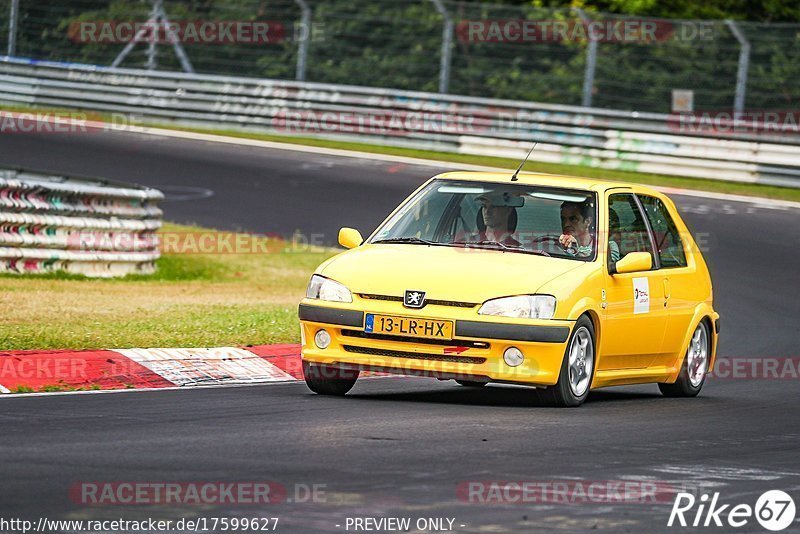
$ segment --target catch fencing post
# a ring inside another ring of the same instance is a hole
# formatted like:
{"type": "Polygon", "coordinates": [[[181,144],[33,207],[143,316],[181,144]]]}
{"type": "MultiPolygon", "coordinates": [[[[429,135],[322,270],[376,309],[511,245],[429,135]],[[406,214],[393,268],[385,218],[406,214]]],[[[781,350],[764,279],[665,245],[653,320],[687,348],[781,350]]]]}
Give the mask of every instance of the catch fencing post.
{"type": "Polygon", "coordinates": [[[437,11],[441,14],[445,21],[443,27],[440,68],[439,85],[438,92],[444,94],[448,93],[449,88],[452,48],[454,28],[454,22],[452,17],[442,2],[442,0],[431,0],[436,7],[437,11]]]}
{"type": "MultiPolygon", "coordinates": [[[[159,23],[163,24],[176,55],[184,71],[188,73],[194,73],[193,67],[175,32],[170,26],[170,22],[163,8],[163,0],[154,0],[153,8],[150,16],[147,22],[154,29],[158,27],[159,23]]],[[[147,26],[139,30],[133,38],[113,61],[111,67],[114,68],[118,67],[136,45],[147,33],[147,26]]],[[[148,70],[153,70],[157,67],[156,57],[157,53],[156,48],[157,31],[152,37],[148,47],[148,57],[146,66],[148,70]]]]}
{"type": "Polygon", "coordinates": [[[16,40],[19,9],[19,0],[11,0],[10,11],[7,56],[12,57],[16,54],[16,40]]]}
{"type": "MultiPolygon", "coordinates": [[[[147,70],[155,70],[157,66],[157,32],[155,36],[149,40],[146,66],[147,70]]],[[[157,21],[159,16],[159,13],[163,0],[155,0],[154,2],[153,9],[150,16],[150,20],[157,21]]]]}
{"type": "MultiPolygon", "coordinates": [[[[581,105],[585,107],[591,107],[592,103],[593,91],[596,66],[596,60],[598,43],[596,39],[589,38],[587,48],[587,53],[585,71],[582,92],[582,98],[581,105]]],[[[575,8],[582,22],[587,23],[592,21],[582,9],[575,8]]]]}
{"type": "Polygon", "coordinates": [[[294,0],[301,10],[301,16],[302,34],[299,40],[298,51],[298,55],[296,69],[296,80],[301,81],[305,81],[306,77],[306,70],[308,50],[308,45],[311,33],[311,20],[312,16],[311,9],[305,0],[294,0]]]}
{"type": "Polygon", "coordinates": [[[743,114],[744,108],[751,47],[749,42],[734,21],[730,20],[725,20],[726,24],[741,46],[738,63],[736,86],[735,92],[734,111],[735,116],[743,114]]]}

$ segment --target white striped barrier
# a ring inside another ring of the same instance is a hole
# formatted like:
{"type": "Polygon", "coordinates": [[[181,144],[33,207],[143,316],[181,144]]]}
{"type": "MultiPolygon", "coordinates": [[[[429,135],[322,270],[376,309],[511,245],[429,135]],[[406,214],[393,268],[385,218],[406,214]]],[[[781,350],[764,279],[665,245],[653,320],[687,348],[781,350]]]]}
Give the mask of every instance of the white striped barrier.
{"type": "Polygon", "coordinates": [[[725,119],[708,124],[667,115],[364,87],[102,67],[0,58],[0,101],[43,107],[88,109],[154,123],[238,129],[289,135],[320,137],[480,155],[521,157],[520,146],[529,147],[534,140],[540,143],[531,158],[542,161],[690,177],[800,187],[800,139],[797,124],[753,124],[725,119]]]}

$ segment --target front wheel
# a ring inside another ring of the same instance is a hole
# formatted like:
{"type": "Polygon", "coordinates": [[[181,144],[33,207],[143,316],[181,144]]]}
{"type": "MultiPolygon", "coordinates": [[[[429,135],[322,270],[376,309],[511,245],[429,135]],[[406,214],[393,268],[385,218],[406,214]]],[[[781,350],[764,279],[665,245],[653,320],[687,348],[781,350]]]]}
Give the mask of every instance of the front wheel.
{"type": "Polygon", "coordinates": [[[338,367],[308,362],[304,360],[302,362],[304,379],[309,389],[315,393],[323,395],[344,396],[355,384],[359,375],[359,371],[342,369],[338,367]]]}
{"type": "Polygon", "coordinates": [[[709,335],[707,324],[703,320],[697,327],[694,332],[688,348],[677,380],[673,384],[662,383],[658,384],[661,393],[667,397],[694,397],[698,395],[704,384],[707,373],[710,353],[709,335]]]}
{"type": "Polygon", "coordinates": [[[558,381],[555,385],[545,389],[543,393],[544,399],[553,405],[561,407],[576,407],[581,405],[587,397],[592,383],[595,365],[595,337],[594,326],[589,318],[583,316],[577,321],[571,336],[563,359],[558,381]]]}

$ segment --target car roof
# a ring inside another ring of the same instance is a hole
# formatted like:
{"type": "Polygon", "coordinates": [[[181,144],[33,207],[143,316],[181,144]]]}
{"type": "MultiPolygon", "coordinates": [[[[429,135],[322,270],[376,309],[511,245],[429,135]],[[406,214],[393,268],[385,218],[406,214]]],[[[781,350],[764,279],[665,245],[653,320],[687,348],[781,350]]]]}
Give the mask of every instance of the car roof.
{"type": "Polygon", "coordinates": [[[541,173],[521,172],[518,176],[518,181],[514,182],[509,181],[514,171],[498,172],[454,171],[440,174],[434,177],[435,179],[450,180],[470,180],[514,184],[535,185],[586,190],[600,192],[612,189],[620,189],[661,196],[656,190],[643,185],[603,179],[541,173]]]}

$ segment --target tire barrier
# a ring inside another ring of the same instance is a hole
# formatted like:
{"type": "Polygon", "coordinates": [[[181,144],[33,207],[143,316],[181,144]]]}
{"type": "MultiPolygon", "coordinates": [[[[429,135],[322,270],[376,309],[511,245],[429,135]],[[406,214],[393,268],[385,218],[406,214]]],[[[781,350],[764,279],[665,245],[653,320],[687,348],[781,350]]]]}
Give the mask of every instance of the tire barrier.
{"type": "Polygon", "coordinates": [[[154,189],[112,183],[95,179],[59,176],[20,170],[0,169],[0,273],[42,273],[58,271],[95,277],[116,277],[131,274],[152,274],[156,268],[155,263],[160,255],[157,231],[161,226],[162,213],[156,204],[165,197],[154,189]]]}

